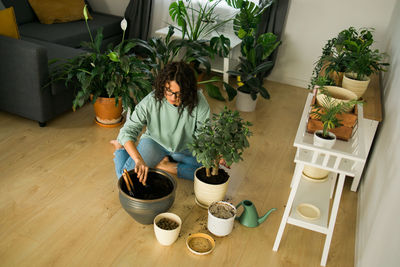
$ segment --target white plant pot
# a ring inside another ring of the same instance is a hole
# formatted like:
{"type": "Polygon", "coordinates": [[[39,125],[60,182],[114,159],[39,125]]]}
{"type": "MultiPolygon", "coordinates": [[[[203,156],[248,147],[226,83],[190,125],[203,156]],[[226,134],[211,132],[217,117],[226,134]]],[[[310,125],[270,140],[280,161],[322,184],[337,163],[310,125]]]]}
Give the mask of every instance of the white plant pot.
{"type": "Polygon", "coordinates": [[[161,245],[168,246],[172,245],[177,239],[179,235],[181,228],[182,222],[179,216],[173,213],[161,213],[154,218],[154,230],[156,238],[161,245]],[[163,218],[167,218],[174,221],[178,223],[179,225],[178,227],[172,230],[166,230],[161,228],[157,226],[157,223],[163,218]]]}
{"type": "MultiPolygon", "coordinates": [[[[304,165],[303,172],[306,176],[316,179],[322,179],[326,177],[329,173],[329,171],[324,169],[319,168],[308,165],[304,165]]],[[[336,141],[336,136],[332,133],[330,132],[328,133],[333,139],[330,140],[322,138],[317,135],[317,133],[322,133],[322,129],[314,132],[314,137],[313,141],[315,146],[323,147],[326,148],[331,149],[335,143],[336,141]]]]}
{"type": "Polygon", "coordinates": [[[256,100],[253,100],[250,94],[244,93],[240,91],[239,90],[236,99],[236,109],[240,111],[247,112],[252,112],[255,110],[258,99],[258,97],[257,96],[256,100]]]}
{"type": "Polygon", "coordinates": [[[353,92],[357,95],[358,98],[362,97],[366,90],[367,90],[370,80],[370,79],[368,76],[365,81],[361,81],[354,79],[356,76],[357,75],[350,73],[345,73],[343,78],[342,87],[347,89],[353,92]]]}
{"type": "Polygon", "coordinates": [[[236,208],[231,204],[227,202],[222,201],[218,201],[211,204],[208,210],[208,218],[207,227],[210,232],[215,235],[220,237],[225,236],[231,233],[233,228],[234,222],[237,212],[236,208]],[[215,205],[225,205],[233,209],[234,214],[232,217],[228,218],[219,218],[213,215],[210,211],[210,209],[215,205]]]}
{"type": "Polygon", "coordinates": [[[336,141],[336,137],[333,133],[329,132],[328,131],[328,135],[332,138],[330,139],[325,139],[318,136],[319,133],[320,135],[323,131],[321,130],[319,130],[314,132],[314,137],[313,141],[315,146],[323,147],[329,149],[331,149],[334,145],[336,141]]]}
{"type": "Polygon", "coordinates": [[[205,167],[200,167],[195,171],[194,184],[194,190],[196,201],[196,203],[200,206],[204,208],[207,208],[214,202],[220,201],[224,199],[228,186],[229,180],[229,178],[225,183],[216,185],[204,183],[204,182],[197,178],[197,171],[205,167]]]}

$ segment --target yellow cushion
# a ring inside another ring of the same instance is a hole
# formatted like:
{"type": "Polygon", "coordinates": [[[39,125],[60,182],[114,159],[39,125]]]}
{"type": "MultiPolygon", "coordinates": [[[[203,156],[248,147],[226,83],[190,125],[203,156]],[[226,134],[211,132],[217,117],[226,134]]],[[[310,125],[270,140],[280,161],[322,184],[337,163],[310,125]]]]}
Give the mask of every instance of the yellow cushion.
{"type": "Polygon", "coordinates": [[[0,11],[0,35],[2,35],[18,39],[20,38],[17,24],[13,7],[12,7],[1,10],[0,11]]]}
{"type": "Polygon", "coordinates": [[[38,18],[40,22],[44,24],[48,24],[68,22],[84,19],[83,10],[85,4],[83,0],[28,0],[30,4],[38,18]]]}

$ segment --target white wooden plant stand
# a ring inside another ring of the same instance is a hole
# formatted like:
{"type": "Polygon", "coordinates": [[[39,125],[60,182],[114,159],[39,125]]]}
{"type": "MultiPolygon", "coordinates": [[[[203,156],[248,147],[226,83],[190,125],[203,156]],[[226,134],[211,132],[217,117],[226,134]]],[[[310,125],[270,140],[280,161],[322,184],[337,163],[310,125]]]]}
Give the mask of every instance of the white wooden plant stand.
{"type": "Polygon", "coordinates": [[[352,188],[357,188],[366,160],[364,137],[363,118],[363,110],[361,105],[358,105],[358,118],[357,129],[354,129],[354,133],[350,140],[346,141],[337,140],[332,149],[321,148],[313,145],[313,135],[306,132],[306,127],[313,95],[311,92],[307,99],[295,139],[294,145],[297,149],[295,160],[296,165],[294,174],[292,180],[290,194],[274,244],[273,250],[277,251],[287,223],[318,232],[326,235],[321,262],[321,267],[326,265],[329,250],[344,183],[345,177],[348,176],[354,177],[352,188]],[[309,165],[323,169],[329,170],[330,174],[326,182],[313,182],[302,178],[302,171],[305,165],[309,165]],[[319,208],[320,212],[319,218],[314,220],[309,220],[304,218],[297,214],[296,207],[302,203],[311,204],[319,208]],[[333,195],[335,190],[332,206],[330,202],[333,195]],[[330,205],[331,210],[329,215],[330,205]]]}

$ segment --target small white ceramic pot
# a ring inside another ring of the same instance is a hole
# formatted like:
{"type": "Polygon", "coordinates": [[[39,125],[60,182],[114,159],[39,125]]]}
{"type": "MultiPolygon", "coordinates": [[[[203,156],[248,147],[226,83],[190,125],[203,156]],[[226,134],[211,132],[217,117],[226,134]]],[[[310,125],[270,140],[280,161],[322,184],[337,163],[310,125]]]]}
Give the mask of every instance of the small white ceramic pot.
{"type": "Polygon", "coordinates": [[[250,94],[244,93],[238,90],[238,93],[236,97],[236,109],[240,111],[247,112],[252,112],[255,110],[258,98],[257,96],[256,100],[253,100],[250,94]]]}
{"type": "Polygon", "coordinates": [[[173,213],[161,213],[154,218],[154,229],[155,235],[158,241],[161,245],[168,246],[172,245],[177,239],[179,235],[181,227],[182,222],[179,216],[173,213]],[[166,230],[161,228],[157,226],[157,224],[162,218],[166,218],[174,221],[180,225],[176,228],[171,230],[166,230]]]}
{"type": "Polygon", "coordinates": [[[328,132],[330,139],[326,139],[319,136],[318,135],[318,134],[322,134],[323,130],[319,130],[314,132],[314,137],[313,141],[315,146],[323,147],[326,148],[331,149],[334,145],[336,141],[336,135],[330,132],[328,132]]]}
{"type": "Polygon", "coordinates": [[[208,209],[208,220],[207,227],[210,232],[216,236],[222,237],[227,235],[231,233],[233,228],[234,222],[237,212],[236,207],[231,204],[227,202],[222,201],[218,201],[211,204],[208,209]],[[225,207],[229,207],[233,211],[233,215],[231,217],[227,218],[219,218],[213,215],[211,211],[209,211],[213,208],[214,204],[216,206],[221,205],[225,205],[225,207]]]}

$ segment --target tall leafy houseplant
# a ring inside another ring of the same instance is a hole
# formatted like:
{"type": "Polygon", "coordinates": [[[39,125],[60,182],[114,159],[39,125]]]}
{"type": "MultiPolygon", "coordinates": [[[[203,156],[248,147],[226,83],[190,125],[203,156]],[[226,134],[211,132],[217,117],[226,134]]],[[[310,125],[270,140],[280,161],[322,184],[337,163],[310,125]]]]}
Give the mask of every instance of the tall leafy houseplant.
{"type": "Polygon", "coordinates": [[[336,74],[342,73],[338,77],[342,77],[344,73],[353,73],[352,78],[362,81],[372,74],[381,71],[385,71],[385,66],[390,65],[386,63],[381,62],[385,56],[385,54],[376,49],[372,51],[371,46],[374,42],[372,33],[374,29],[362,28],[358,30],[353,27],[349,27],[348,29],[343,30],[335,37],[327,41],[322,50],[322,54],[315,64],[313,71],[311,80],[308,88],[311,89],[315,86],[319,76],[323,76],[326,77],[331,85],[341,85],[341,80],[335,80],[336,74]]]}
{"type": "Polygon", "coordinates": [[[268,33],[258,34],[258,26],[260,23],[261,17],[264,11],[273,4],[274,0],[270,0],[260,1],[259,6],[250,1],[242,0],[226,0],[227,3],[232,6],[239,9],[239,11],[235,17],[233,22],[235,34],[242,40],[241,47],[241,55],[238,70],[234,71],[228,71],[229,74],[240,77],[240,84],[238,90],[251,95],[252,99],[255,100],[258,94],[267,99],[271,96],[263,85],[263,74],[273,67],[273,62],[268,60],[268,59],[272,53],[281,43],[273,33],[268,33]]]}
{"type": "Polygon", "coordinates": [[[91,41],[82,45],[90,51],[81,54],[58,65],[52,75],[52,80],[65,80],[66,84],[73,83],[78,89],[73,104],[73,109],[83,106],[91,96],[94,104],[99,97],[114,98],[116,107],[121,100],[125,110],[133,110],[137,102],[138,102],[152,90],[152,77],[149,66],[145,64],[134,55],[131,50],[136,44],[123,38],[126,28],[126,20],[121,21],[121,27],[123,31],[123,36],[121,42],[113,48],[109,48],[103,53],[100,48],[103,38],[102,29],[98,30],[97,35],[93,39],[87,20],[87,8],[85,5],[84,10],[85,19],[91,41]]]}
{"type": "Polygon", "coordinates": [[[200,127],[191,144],[189,144],[189,149],[197,159],[198,162],[201,162],[206,169],[207,178],[213,175],[218,175],[219,171],[219,164],[221,159],[224,159],[228,165],[242,160],[242,153],[245,148],[249,147],[248,139],[252,134],[249,128],[251,123],[243,120],[240,116],[238,111],[232,111],[225,107],[223,111],[218,114],[213,114],[212,119],[207,119],[205,123],[200,127]]]}

